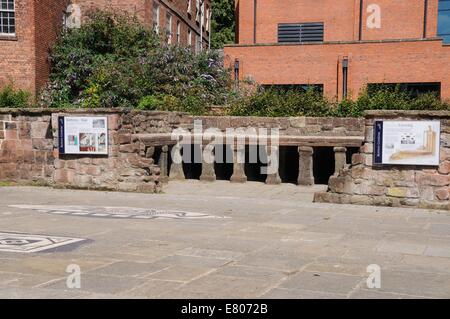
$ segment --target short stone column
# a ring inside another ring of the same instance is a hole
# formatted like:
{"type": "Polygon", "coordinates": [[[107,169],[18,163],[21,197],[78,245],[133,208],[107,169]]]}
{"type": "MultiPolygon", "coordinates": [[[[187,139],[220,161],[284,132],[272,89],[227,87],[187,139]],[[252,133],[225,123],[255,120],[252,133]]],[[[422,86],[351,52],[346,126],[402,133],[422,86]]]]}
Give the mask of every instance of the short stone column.
{"type": "Polygon", "coordinates": [[[267,174],[267,177],[265,183],[270,185],[274,185],[281,184],[281,179],[279,173],[279,147],[277,146],[266,146],[266,150],[268,162],[267,165],[268,165],[267,169],[269,170],[267,174]],[[273,173],[270,172],[271,167],[277,170],[273,173]]]}
{"type": "Polygon", "coordinates": [[[346,154],[347,150],[346,147],[334,147],[335,159],[335,170],[334,175],[336,176],[338,175],[340,170],[344,168],[346,164],[346,154]]]}
{"type": "Polygon", "coordinates": [[[215,146],[212,144],[208,144],[205,146],[203,146],[202,159],[202,172],[200,178],[201,182],[202,181],[212,182],[216,180],[215,170],[214,166],[215,160],[215,153],[214,155],[215,146]]]}
{"type": "Polygon", "coordinates": [[[301,146],[298,148],[299,156],[299,168],[298,185],[303,185],[307,186],[314,185],[313,164],[313,147],[301,146]]]}
{"type": "Polygon", "coordinates": [[[169,149],[168,145],[163,145],[165,146],[162,146],[161,152],[158,164],[160,169],[160,181],[164,183],[167,183],[169,179],[168,172],[168,153],[169,149]]]}
{"type": "Polygon", "coordinates": [[[169,180],[185,180],[185,177],[183,167],[181,151],[182,147],[181,144],[178,143],[173,146],[171,153],[172,157],[172,162],[169,175],[169,180]]]}
{"type": "Polygon", "coordinates": [[[243,183],[247,182],[247,177],[245,173],[245,146],[243,145],[241,146],[234,146],[232,147],[233,151],[233,174],[230,179],[231,184],[232,183],[243,183]]]}

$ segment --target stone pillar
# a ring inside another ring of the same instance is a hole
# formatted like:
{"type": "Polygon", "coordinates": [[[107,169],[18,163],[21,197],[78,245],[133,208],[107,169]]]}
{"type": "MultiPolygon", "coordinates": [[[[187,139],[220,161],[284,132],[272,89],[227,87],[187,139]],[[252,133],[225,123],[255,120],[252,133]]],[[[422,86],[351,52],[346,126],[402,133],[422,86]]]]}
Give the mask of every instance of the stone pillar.
{"type": "Polygon", "coordinates": [[[167,183],[169,178],[168,175],[168,152],[169,148],[167,145],[163,145],[165,146],[162,146],[161,152],[158,165],[159,165],[160,169],[160,181],[163,183],[167,183]]]}
{"type": "Polygon", "coordinates": [[[266,146],[266,150],[268,161],[268,166],[272,166],[276,168],[276,172],[271,174],[270,175],[268,171],[267,177],[265,183],[267,184],[274,185],[281,184],[281,179],[279,175],[279,147],[277,146],[266,146]]]}
{"type": "Polygon", "coordinates": [[[185,180],[185,175],[184,175],[182,159],[181,150],[182,146],[178,143],[173,146],[171,153],[172,155],[172,162],[169,175],[169,180],[185,180]]]}
{"type": "Polygon", "coordinates": [[[346,147],[334,147],[335,159],[335,170],[334,175],[336,176],[338,175],[340,170],[344,168],[346,164],[346,154],[347,150],[346,147]]]}
{"type": "Polygon", "coordinates": [[[307,186],[314,185],[313,164],[313,147],[300,146],[298,149],[299,155],[299,168],[298,185],[303,185],[307,186]]]}
{"type": "Polygon", "coordinates": [[[233,174],[230,179],[230,182],[235,183],[244,183],[247,181],[247,177],[245,174],[245,145],[241,146],[238,147],[233,145],[232,147],[233,153],[233,174]]]}
{"type": "Polygon", "coordinates": [[[202,172],[200,178],[201,182],[202,181],[212,182],[216,180],[215,170],[214,166],[215,160],[214,155],[215,147],[212,143],[207,145],[203,146],[202,159],[202,172]]]}

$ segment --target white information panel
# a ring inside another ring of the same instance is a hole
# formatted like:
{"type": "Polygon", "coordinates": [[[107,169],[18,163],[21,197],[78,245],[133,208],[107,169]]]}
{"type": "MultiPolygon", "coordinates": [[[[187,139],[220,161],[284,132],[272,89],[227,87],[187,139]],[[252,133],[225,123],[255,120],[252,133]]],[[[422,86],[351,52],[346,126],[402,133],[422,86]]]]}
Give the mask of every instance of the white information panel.
{"type": "Polygon", "coordinates": [[[375,121],[374,132],[374,164],[413,165],[435,166],[439,165],[440,155],[440,121],[391,121],[386,120],[382,121],[375,121]]]}
{"type": "Polygon", "coordinates": [[[66,116],[58,118],[59,126],[59,152],[62,154],[95,154],[104,155],[108,154],[108,126],[107,117],[79,117],[66,116]]]}

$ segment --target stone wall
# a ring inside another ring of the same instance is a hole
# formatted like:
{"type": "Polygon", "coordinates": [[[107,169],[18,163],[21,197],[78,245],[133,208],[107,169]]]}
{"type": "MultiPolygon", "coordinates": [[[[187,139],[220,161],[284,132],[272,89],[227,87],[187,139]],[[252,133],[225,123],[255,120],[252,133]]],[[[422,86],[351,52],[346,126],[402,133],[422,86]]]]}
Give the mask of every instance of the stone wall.
{"type": "Polygon", "coordinates": [[[192,131],[194,126],[194,120],[202,120],[203,129],[214,127],[224,131],[228,128],[278,128],[283,141],[292,141],[291,146],[313,146],[334,146],[323,143],[334,143],[335,138],[350,139],[353,144],[360,145],[364,130],[364,120],[351,118],[313,118],[309,117],[281,118],[212,116],[191,116],[183,113],[151,111],[140,111],[129,109],[72,109],[63,111],[47,109],[0,109],[0,180],[27,183],[33,182],[61,187],[146,192],[155,192],[161,190],[162,181],[166,181],[169,173],[167,163],[170,145],[176,143],[170,139],[170,133],[177,128],[183,128],[192,131]],[[107,156],[77,155],[64,155],[58,153],[58,117],[62,115],[85,116],[107,116],[109,127],[109,151],[107,156]],[[162,165],[161,157],[155,164],[155,145],[164,153],[166,165],[162,165]],[[142,139],[150,141],[150,145],[143,143],[142,139]],[[165,171],[161,177],[160,167],[165,171]],[[299,137],[303,140],[294,140],[299,137]]]}
{"type": "Polygon", "coordinates": [[[108,117],[108,155],[70,155],[60,154],[55,157],[54,165],[55,169],[53,180],[55,185],[60,186],[78,188],[112,190],[146,192],[157,192],[161,190],[161,184],[159,180],[159,169],[152,159],[140,156],[139,142],[132,137],[133,125],[124,121],[127,113],[120,111],[93,110],[88,112],[81,112],[76,110],[63,113],[52,113],[53,144],[57,154],[58,138],[58,117],[70,115],[85,116],[91,116],[95,115],[108,117]]]}
{"type": "Polygon", "coordinates": [[[389,111],[371,111],[366,113],[365,128],[365,141],[359,153],[353,155],[351,164],[340,171],[337,175],[330,178],[328,191],[323,193],[315,193],[315,202],[327,202],[334,203],[414,207],[450,210],[450,112],[414,111],[407,112],[389,111]],[[373,166],[373,125],[375,119],[416,120],[426,120],[437,119],[441,121],[440,152],[440,165],[436,167],[412,166],[373,166]]]}
{"type": "Polygon", "coordinates": [[[0,181],[10,181],[43,184],[51,184],[54,171],[54,159],[52,131],[50,125],[51,113],[46,111],[32,112],[14,112],[0,113],[0,181]]]}

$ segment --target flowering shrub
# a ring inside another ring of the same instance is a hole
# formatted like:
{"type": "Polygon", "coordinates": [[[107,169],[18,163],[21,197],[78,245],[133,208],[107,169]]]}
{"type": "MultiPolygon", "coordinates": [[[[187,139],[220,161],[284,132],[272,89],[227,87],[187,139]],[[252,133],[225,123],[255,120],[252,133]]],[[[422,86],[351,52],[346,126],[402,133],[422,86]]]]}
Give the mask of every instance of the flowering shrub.
{"type": "Polygon", "coordinates": [[[40,104],[51,107],[112,107],[169,108],[162,103],[148,103],[150,97],[168,100],[171,96],[172,108],[182,110],[186,107],[193,112],[200,112],[205,105],[225,103],[228,95],[230,77],[229,71],[224,68],[217,53],[207,52],[196,54],[189,48],[165,44],[152,30],[148,29],[131,16],[101,11],[95,11],[90,14],[88,22],[78,29],[64,31],[52,50],[51,58],[52,66],[49,83],[40,96],[40,104]],[[191,107],[193,98],[201,107],[191,107]]]}

